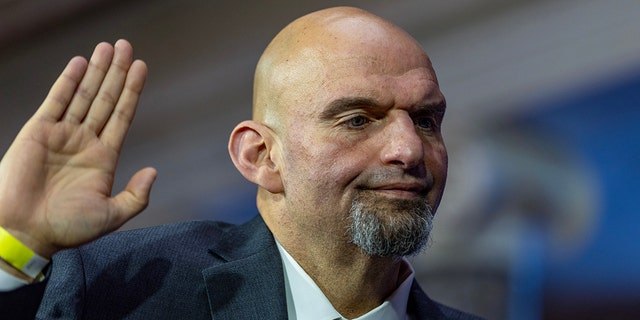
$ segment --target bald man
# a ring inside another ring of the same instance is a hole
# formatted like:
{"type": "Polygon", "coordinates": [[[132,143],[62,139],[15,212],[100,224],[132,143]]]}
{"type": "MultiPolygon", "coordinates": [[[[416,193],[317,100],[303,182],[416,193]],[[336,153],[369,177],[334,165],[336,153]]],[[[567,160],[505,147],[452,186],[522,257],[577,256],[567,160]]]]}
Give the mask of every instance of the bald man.
{"type": "Polygon", "coordinates": [[[131,122],[147,74],[143,61],[134,60],[129,42],[97,45],[89,63],[81,57],[72,59],[35,115],[28,121],[0,163],[0,243],[8,248],[0,248],[0,313],[47,319],[167,319],[477,319],[430,300],[414,279],[414,270],[404,257],[419,253],[427,241],[433,217],[443,194],[447,170],[447,155],[440,129],[446,104],[429,59],[418,43],[398,27],[370,13],[354,8],[338,7],[312,13],[289,24],[269,43],[256,68],[252,119],[238,124],[230,135],[229,154],[242,175],[258,186],[257,205],[260,215],[240,227],[217,222],[194,222],[109,234],[146,207],[156,171],[150,167],[135,173],[123,192],[111,197],[113,176],[122,143],[131,122]],[[39,273],[16,264],[12,256],[16,251],[36,253],[32,259],[43,271],[39,273]]]}

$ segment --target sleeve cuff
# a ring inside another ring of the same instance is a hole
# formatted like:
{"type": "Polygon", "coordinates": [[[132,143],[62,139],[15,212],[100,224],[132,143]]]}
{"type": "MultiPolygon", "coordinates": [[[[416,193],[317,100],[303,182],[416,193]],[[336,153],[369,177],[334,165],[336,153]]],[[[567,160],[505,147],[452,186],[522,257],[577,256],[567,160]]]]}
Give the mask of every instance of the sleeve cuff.
{"type": "Polygon", "coordinates": [[[2,269],[0,269],[0,292],[6,292],[14,290],[27,285],[30,284],[26,281],[18,278],[8,273],[2,269]]]}

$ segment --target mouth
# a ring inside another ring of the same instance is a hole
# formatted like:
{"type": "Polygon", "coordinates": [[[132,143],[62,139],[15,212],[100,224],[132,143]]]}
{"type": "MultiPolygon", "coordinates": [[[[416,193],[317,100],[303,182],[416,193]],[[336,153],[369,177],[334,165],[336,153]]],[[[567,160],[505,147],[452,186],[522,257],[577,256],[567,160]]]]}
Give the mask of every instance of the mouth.
{"type": "Polygon", "coordinates": [[[378,193],[392,198],[409,199],[423,198],[427,196],[428,188],[425,184],[419,183],[393,183],[391,184],[387,184],[365,188],[363,189],[370,191],[378,193]]]}

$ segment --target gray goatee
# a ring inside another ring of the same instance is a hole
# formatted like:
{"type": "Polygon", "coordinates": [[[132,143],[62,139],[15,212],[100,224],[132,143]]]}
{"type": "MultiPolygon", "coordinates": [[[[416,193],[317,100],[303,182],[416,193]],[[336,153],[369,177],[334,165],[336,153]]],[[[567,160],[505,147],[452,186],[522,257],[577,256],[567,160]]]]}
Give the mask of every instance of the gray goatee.
{"type": "Polygon", "coordinates": [[[388,257],[398,257],[415,255],[421,252],[428,241],[430,232],[432,228],[433,212],[426,199],[411,200],[395,199],[390,199],[375,195],[366,191],[362,191],[353,199],[349,217],[351,221],[348,231],[351,238],[351,242],[361,248],[364,253],[371,256],[388,257]]]}

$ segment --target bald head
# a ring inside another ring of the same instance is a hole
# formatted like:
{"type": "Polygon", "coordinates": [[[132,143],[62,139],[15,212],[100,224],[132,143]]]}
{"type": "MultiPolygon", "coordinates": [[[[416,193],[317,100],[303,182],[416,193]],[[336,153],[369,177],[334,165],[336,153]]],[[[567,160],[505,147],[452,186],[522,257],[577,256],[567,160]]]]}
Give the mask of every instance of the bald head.
{"type": "Polygon", "coordinates": [[[400,75],[407,71],[420,66],[426,67],[435,75],[432,71],[430,61],[418,43],[403,30],[389,22],[364,10],[350,7],[337,7],[314,12],[296,20],[284,28],[270,43],[260,59],[256,70],[254,82],[253,116],[256,121],[266,124],[275,129],[281,128],[287,122],[287,114],[297,111],[291,108],[314,108],[314,96],[323,89],[329,73],[333,79],[345,73],[353,74],[353,67],[375,70],[374,72],[400,75]]]}

